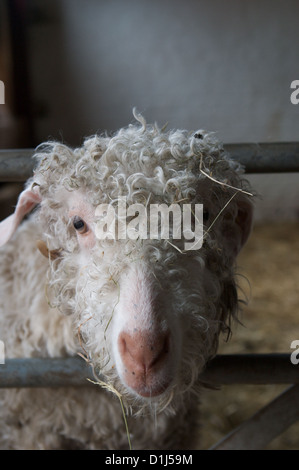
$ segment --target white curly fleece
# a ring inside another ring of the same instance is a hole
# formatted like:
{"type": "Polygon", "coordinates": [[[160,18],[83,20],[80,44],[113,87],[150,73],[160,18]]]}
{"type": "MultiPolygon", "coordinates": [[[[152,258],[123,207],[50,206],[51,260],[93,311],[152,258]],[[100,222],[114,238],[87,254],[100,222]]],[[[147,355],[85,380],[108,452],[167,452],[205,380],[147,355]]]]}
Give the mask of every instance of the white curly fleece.
{"type": "MultiPolygon", "coordinates": [[[[0,339],[5,342],[6,357],[60,357],[81,353],[91,362],[95,370],[121,394],[128,414],[128,423],[133,448],[165,449],[192,448],[197,435],[199,376],[208,360],[216,353],[219,333],[230,329],[230,319],[236,314],[238,301],[235,280],[235,258],[250,233],[252,206],[249,196],[244,192],[249,187],[242,176],[242,168],[231,160],[213,134],[200,130],[195,133],[179,130],[167,132],[146,123],[143,117],[135,114],[138,122],[120,130],[113,136],[96,136],[86,139],[82,147],[74,150],[60,143],[46,143],[36,154],[37,167],[22,196],[27,202],[27,197],[38,194],[39,206],[19,227],[13,236],[0,250],[0,339]],[[140,203],[149,208],[151,204],[203,204],[204,242],[199,250],[184,251],[184,240],[141,239],[105,240],[96,238],[96,208],[101,204],[116,204],[120,197],[126,197],[127,204],[140,203]],[[44,258],[36,248],[36,240],[41,240],[48,246],[49,258],[44,258]]],[[[34,449],[81,448],[116,449],[127,448],[128,442],[118,398],[96,386],[87,388],[0,390],[0,448],[34,449]]],[[[23,204],[22,215],[32,208],[23,204]]]]}

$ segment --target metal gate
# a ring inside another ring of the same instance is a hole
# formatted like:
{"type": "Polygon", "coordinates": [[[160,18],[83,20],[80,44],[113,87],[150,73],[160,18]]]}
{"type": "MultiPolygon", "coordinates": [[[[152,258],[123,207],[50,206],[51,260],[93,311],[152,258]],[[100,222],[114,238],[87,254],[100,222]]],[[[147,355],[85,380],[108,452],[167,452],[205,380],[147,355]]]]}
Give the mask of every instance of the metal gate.
{"type": "MultiPolygon", "coordinates": [[[[271,441],[299,419],[299,367],[291,363],[290,354],[274,354],[219,355],[210,362],[201,377],[202,381],[217,385],[242,384],[288,384],[288,388],[279,396],[213,446],[211,450],[263,449],[271,441]]],[[[92,372],[83,359],[77,358],[70,358],[44,359],[40,358],[20,359],[7,359],[0,366],[0,388],[30,387],[93,386],[85,379],[93,378],[92,372]]],[[[266,173],[299,172],[299,143],[268,143],[266,144],[238,144],[224,145],[229,154],[245,166],[246,173],[266,173]]],[[[34,150],[28,149],[0,151],[0,182],[17,182],[24,181],[32,175],[33,166],[32,155],[34,150]]]]}

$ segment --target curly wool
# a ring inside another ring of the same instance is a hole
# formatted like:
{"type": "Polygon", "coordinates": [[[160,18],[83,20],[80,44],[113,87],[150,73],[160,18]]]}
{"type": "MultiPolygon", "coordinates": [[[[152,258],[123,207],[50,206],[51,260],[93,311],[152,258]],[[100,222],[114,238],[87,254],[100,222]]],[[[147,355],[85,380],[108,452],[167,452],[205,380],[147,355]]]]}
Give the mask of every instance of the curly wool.
{"type": "MultiPolygon", "coordinates": [[[[12,357],[27,355],[60,356],[83,352],[99,374],[121,393],[128,412],[136,416],[133,427],[133,444],[137,448],[151,445],[157,448],[175,447],[182,444],[184,433],[191,442],[184,418],[195,410],[194,398],[198,393],[199,377],[206,363],[217,351],[219,333],[230,329],[230,319],[236,315],[238,303],[235,281],[234,257],[225,234],[234,224],[240,204],[247,202],[248,197],[240,190],[249,189],[242,175],[243,171],[239,164],[231,160],[213,134],[201,130],[191,134],[184,130],[162,131],[155,125],[148,125],[142,116],[135,115],[139,124],[132,124],[111,136],[93,136],[85,140],[81,148],[73,149],[58,143],[48,143],[38,149],[36,171],[26,187],[37,185],[42,198],[39,210],[23,224],[13,241],[1,253],[1,278],[6,279],[6,297],[3,307],[7,317],[0,325],[10,336],[7,346],[8,352],[12,357]],[[180,363],[173,382],[164,393],[156,398],[146,399],[137,396],[127,387],[115,366],[115,333],[121,320],[125,291],[123,274],[135,269],[143,272],[153,293],[153,302],[173,330],[173,336],[181,342],[180,363]],[[115,204],[119,197],[125,197],[128,204],[179,203],[203,204],[209,218],[205,225],[204,245],[198,250],[182,252],[182,240],[99,240],[90,248],[80,246],[68,211],[73,204],[78,211],[88,200],[88,212],[104,203],[115,204]],[[61,255],[47,266],[35,251],[29,261],[26,254],[33,249],[32,235],[45,240],[50,250],[60,250],[61,255]],[[30,261],[19,279],[7,274],[9,257],[15,259],[11,265],[12,273],[20,262],[30,261]],[[17,283],[23,284],[17,300],[12,300],[7,294],[16,289],[17,283]],[[22,304],[30,286],[31,294],[27,312],[22,304]],[[177,432],[170,428],[174,416],[177,420],[177,432]],[[141,417],[155,414],[150,424],[141,417]],[[47,287],[45,300],[42,278],[47,287]],[[205,175],[213,176],[213,181],[205,175]]],[[[107,406],[107,399],[94,403],[88,400],[88,392],[83,392],[81,402],[79,395],[75,413],[76,418],[71,433],[69,422],[71,413],[64,402],[58,407],[55,417],[48,417],[45,427],[31,417],[32,442],[38,437],[39,447],[46,448],[59,446],[63,436],[89,447],[113,448],[125,446],[123,437],[108,437],[98,424],[103,408],[107,406]],[[92,416],[88,425],[80,418],[86,405],[92,416]],[[49,436],[49,426],[55,422],[56,426],[53,438],[49,436]],[[92,438],[88,430],[91,425],[94,433],[92,438]]],[[[20,446],[29,447],[21,432],[8,427],[4,446],[14,446],[17,437],[20,446]]],[[[110,404],[114,420],[119,420],[117,406],[111,397],[110,404]]],[[[29,392],[23,390],[13,392],[25,401],[30,399],[29,392]]],[[[13,412],[13,406],[8,406],[4,414],[13,412]]],[[[4,403],[11,400],[4,393],[4,403]]],[[[17,399],[22,409],[22,399],[17,399]]],[[[110,418],[102,423],[108,425],[110,418]]]]}

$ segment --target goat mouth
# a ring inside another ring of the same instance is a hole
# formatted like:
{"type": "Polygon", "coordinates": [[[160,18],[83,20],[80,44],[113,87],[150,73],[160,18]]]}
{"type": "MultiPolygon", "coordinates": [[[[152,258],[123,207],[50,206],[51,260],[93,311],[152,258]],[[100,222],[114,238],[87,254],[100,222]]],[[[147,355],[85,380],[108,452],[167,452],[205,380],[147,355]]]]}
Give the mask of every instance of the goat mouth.
{"type": "Polygon", "coordinates": [[[132,370],[125,368],[120,375],[122,379],[123,384],[137,396],[145,398],[153,398],[158,397],[165,393],[168,390],[172,383],[174,378],[174,369],[170,363],[162,365],[158,362],[148,369],[144,368],[142,371],[139,369],[132,370]]]}
{"type": "Polygon", "coordinates": [[[152,398],[159,397],[167,391],[173,382],[174,375],[174,371],[170,364],[166,364],[160,367],[159,360],[157,366],[150,367],[149,369],[144,368],[142,372],[140,370],[135,372],[131,370],[125,369],[123,375],[123,381],[126,386],[139,396],[145,398],[152,398]]]}
{"type": "Polygon", "coordinates": [[[131,385],[130,387],[138,396],[145,398],[153,398],[158,397],[164,393],[169,387],[171,383],[171,379],[169,379],[159,383],[149,384],[145,383],[135,384],[134,389],[131,385]]]}

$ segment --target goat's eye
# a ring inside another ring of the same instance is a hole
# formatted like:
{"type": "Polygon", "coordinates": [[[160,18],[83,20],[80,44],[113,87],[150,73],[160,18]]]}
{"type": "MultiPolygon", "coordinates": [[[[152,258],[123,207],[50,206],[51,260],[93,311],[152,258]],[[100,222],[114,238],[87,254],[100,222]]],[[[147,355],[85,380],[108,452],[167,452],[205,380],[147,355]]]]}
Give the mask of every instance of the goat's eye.
{"type": "Polygon", "coordinates": [[[78,216],[75,216],[73,220],[73,225],[75,229],[78,233],[83,234],[87,233],[89,230],[88,226],[87,225],[83,219],[78,216]]]}

